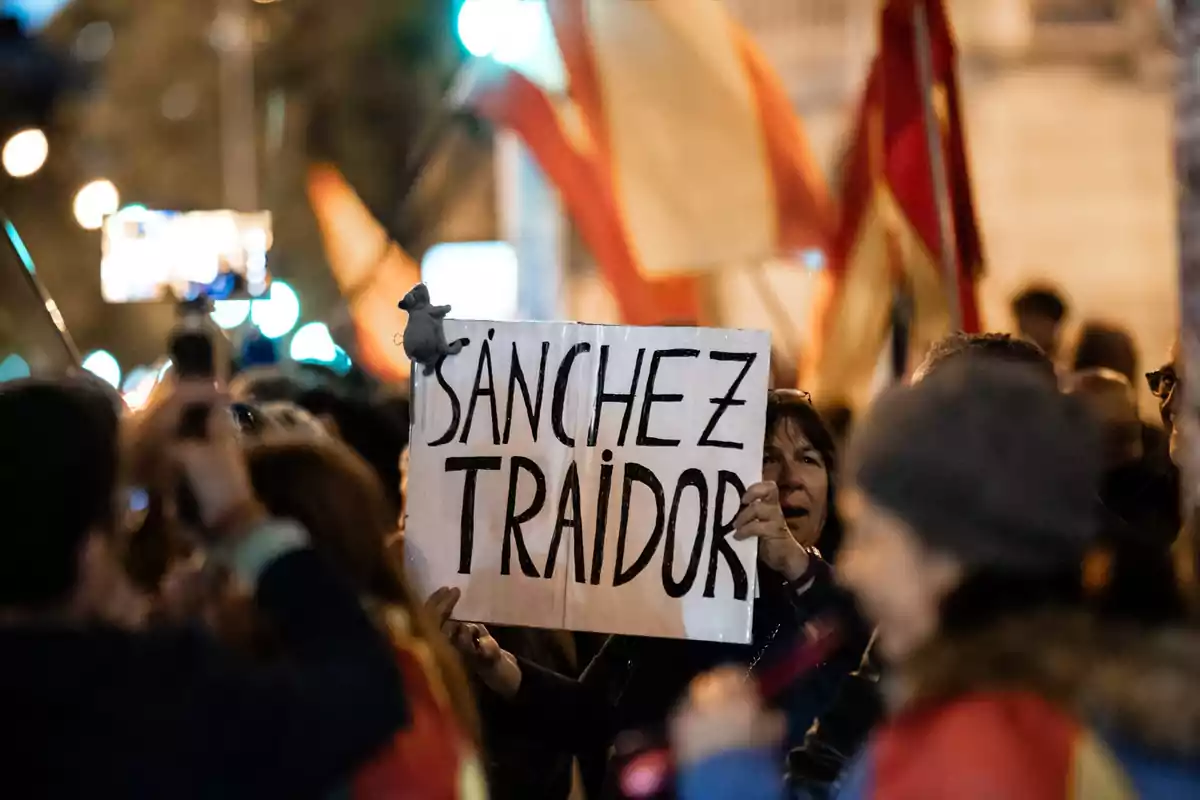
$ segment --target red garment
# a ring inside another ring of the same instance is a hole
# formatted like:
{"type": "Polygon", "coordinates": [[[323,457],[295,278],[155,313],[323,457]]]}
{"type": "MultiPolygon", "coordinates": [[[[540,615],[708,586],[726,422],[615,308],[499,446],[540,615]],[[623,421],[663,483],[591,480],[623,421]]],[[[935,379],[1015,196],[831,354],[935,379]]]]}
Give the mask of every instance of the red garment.
{"type": "Polygon", "coordinates": [[[353,781],[352,796],[357,800],[486,800],[487,792],[477,754],[455,717],[448,698],[426,645],[403,632],[404,626],[392,622],[391,629],[411,716],[410,724],[396,735],[389,746],[358,772],[353,781]]]}
{"type": "Polygon", "coordinates": [[[979,692],[903,713],[875,734],[869,748],[854,766],[839,797],[852,800],[1084,800],[1101,797],[1107,800],[1134,800],[1121,766],[1104,744],[1074,718],[1035,693],[1015,691],[979,692]]]}

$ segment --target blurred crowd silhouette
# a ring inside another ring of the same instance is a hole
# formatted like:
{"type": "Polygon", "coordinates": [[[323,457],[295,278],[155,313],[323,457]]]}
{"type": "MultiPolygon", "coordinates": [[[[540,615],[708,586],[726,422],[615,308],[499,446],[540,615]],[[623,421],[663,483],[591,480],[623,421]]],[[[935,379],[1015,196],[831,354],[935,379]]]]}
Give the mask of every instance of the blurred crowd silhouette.
{"type": "Polygon", "coordinates": [[[459,589],[415,596],[403,569],[408,401],[309,367],[250,366],[228,382],[168,375],[137,412],[91,376],[0,385],[0,699],[7,797],[47,797],[678,798],[1180,798],[1200,795],[1200,639],[1193,628],[1194,558],[1180,501],[1179,366],[1173,358],[1144,376],[1133,338],[1115,325],[1086,321],[1073,348],[1063,341],[1069,306],[1053,287],[1023,292],[1011,306],[1019,334],[955,334],[936,344],[913,373],[856,414],[788,388],[770,390],[761,481],[747,489],[733,536],[758,541],[760,588],[750,646],[492,626],[456,619],[459,589]],[[200,410],[206,430],[185,432],[184,420],[200,410]],[[1159,407],[1138,408],[1143,385],[1159,407]]]}

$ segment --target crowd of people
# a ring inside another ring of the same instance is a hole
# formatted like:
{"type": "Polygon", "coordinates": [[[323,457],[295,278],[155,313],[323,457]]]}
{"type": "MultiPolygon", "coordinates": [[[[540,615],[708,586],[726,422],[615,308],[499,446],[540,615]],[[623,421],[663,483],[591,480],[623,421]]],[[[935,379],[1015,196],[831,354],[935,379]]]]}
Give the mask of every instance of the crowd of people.
{"type": "Polygon", "coordinates": [[[1071,359],[1060,352],[1066,305],[1052,289],[1033,289],[1013,303],[1020,334],[955,334],[935,345],[912,375],[854,418],[841,408],[832,427],[807,393],[779,387],[768,394],[762,480],[746,490],[733,536],[758,542],[759,591],[750,646],[491,626],[456,619],[457,588],[416,597],[404,571],[406,403],[276,369],[249,370],[226,386],[168,377],[136,413],[89,377],[11,382],[0,391],[0,704],[6,796],[160,798],[459,798],[678,797],[682,800],[1024,798],[1200,798],[1200,636],[1193,627],[1194,561],[1180,508],[1179,365],[1172,361],[1142,377],[1132,339],[1112,325],[1086,325],[1071,359]],[[1160,421],[1144,422],[1136,397],[1142,380],[1158,401],[1160,421]],[[180,437],[181,420],[199,409],[207,418],[207,435],[180,437]]]}

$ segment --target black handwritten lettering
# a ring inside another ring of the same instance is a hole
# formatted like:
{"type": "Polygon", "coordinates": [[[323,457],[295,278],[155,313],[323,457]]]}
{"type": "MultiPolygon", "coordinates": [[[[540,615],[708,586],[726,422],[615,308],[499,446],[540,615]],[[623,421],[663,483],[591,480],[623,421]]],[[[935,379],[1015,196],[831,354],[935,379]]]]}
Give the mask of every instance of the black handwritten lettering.
{"type": "Polygon", "coordinates": [[[442,356],[437,360],[435,369],[437,382],[446,393],[450,402],[452,419],[449,427],[443,435],[429,444],[430,447],[437,447],[448,443],[453,440],[459,425],[461,413],[461,406],[456,394],[444,378],[442,368],[447,356],[442,356]]]}
{"type": "Polygon", "coordinates": [[[622,495],[620,520],[616,553],[616,560],[613,587],[621,586],[631,581],[646,568],[655,553],[662,538],[664,528],[665,494],[661,483],[651,470],[644,466],[635,462],[628,462],[625,466],[622,495]],[[623,569],[624,555],[629,523],[632,488],[634,483],[640,483],[650,489],[654,497],[655,505],[655,520],[652,532],[642,551],[628,570],[623,569]]]}
{"type": "Polygon", "coordinates": [[[480,397],[487,397],[489,401],[492,427],[492,440],[494,445],[500,445],[500,433],[492,364],[489,341],[484,339],[482,346],[466,418],[459,441],[465,444],[468,440],[477,401],[480,397]],[[483,389],[481,382],[485,366],[487,373],[487,386],[483,389]]]}
{"type": "Polygon", "coordinates": [[[575,447],[575,439],[565,432],[563,417],[571,367],[579,354],[588,352],[592,349],[590,343],[582,342],[576,344],[565,354],[557,372],[552,401],[552,425],[556,438],[564,445],[568,447],[575,447]]]}
{"type": "Polygon", "coordinates": [[[636,441],[637,446],[658,447],[672,447],[680,445],[679,439],[662,439],[650,436],[648,431],[653,403],[671,403],[683,401],[683,394],[655,394],[654,386],[661,360],[665,358],[695,358],[699,356],[699,350],[691,349],[668,349],[654,352],[651,359],[636,441]]]}
{"type": "Polygon", "coordinates": [[[602,345],[600,352],[596,397],[591,428],[588,439],[588,446],[592,447],[596,446],[603,406],[608,403],[624,403],[625,410],[618,438],[618,446],[624,446],[629,425],[631,420],[636,392],[646,348],[639,348],[637,355],[629,393],[614,393],[605,391],[610,345],[602,345]]]}
{"type": "Polygon", "coordinates": [[[464,486],[460,522],[460,556],[458,573],[470,575],[473,550],[474,522],[476,490],[479,471],[496,471],[501,469],[501,457],[452,457],[446,459],[444,468],[446,473],[465,472],[464,486]]]}
{"type": "Polygon", "coordinates": [[[614,455],[611,450],[605,449],[602,454],[602,459],[605,463],[601,467],[596,515],[596,524],[593,545],[593,558],[591,566],[590,585],[599,585],[604,559],[604,548],[608,510],[610,499],[613,466],[609,463],[614,455]]]}
{"type": "Polygon", "coordinates": [[[736,553],[726,538],[733,530],[733,522],[740,508],[740,498],[745,494],[745,486],[735,473],[725,470],[719,470],[718,475],[713,523],[713,538],[710,553],[707,576],[703,596],[709,598],[714,597],[718,567],[718,554],[724,559],[730,570],[734,586],[734,599],[745,600],[748,595],[748,577],[736,553]],[[726,523],[722,521],[724,503],[727,487],[731,487],[738,502],[726,523]]]}
{"type": "Polygon", "coordinates": [[[504,535],[501,556],[501,575],[510,575],[511,550],[514,543],[522,573],[527,576],[535,578],[540,577],[525,545],[521,530],[521,525],[530,521],[540,513],[546,498],[546,481],[543,471],[530,459],[515,455],[511,461],[511,471],[508,492],[504,535]],[[518,514],[514,513],[521,471],[528,472],[535,480],[535,491],[533,500],[527,508],[518,514]]]}
{"type": "Polygon", "coordinates": [[[548,558],[543,577],[549,581],[553,576],[564,528],[571,528],[573,532],[572,545],[575,583],[585,583],[583,528],[580,485],[577,465],[573,460],[568,468],[560,495],[554,531],[550,542],[548,558]],[[570,502],[570,517],[565,516],[570,502]]]}
{"type": "Polygon", "coordinates": [[[738,407],[747,404],[745,399],[733,399],[736,393],[757,358],[757,353],[741,353],[714,351],[708,355],[711,360],[723,362],[743,362],[743,367],[725,395],[720,398],[710,398],[710,403],[714,404],[716,408],[700,437],[697,446],[702,446],[741,450],[744,443],[713,440],[709,439],[726,409],[730,407],[738,407]]]}
{"type": "Polygon", "coordinates": [[[668,597],[677,598],[682,597],[690,591],[697,576],[703,549],[708,517],[708,486],[702,471],[694,467],[684,471],[678,480],[673,498],[667,525],[665,545],[662,563],[662,580],[664,589],[668,597]],[[697,489],[699,513],[696,536],[684,576],[678,583],[673,579],[673,570],[676,540],[676,529],[683,490],[690,486],[697,489]]]}
{"type": "Polygon", "coordinates": [[[533,442],[537,442],[538,432],[542,408],[547,360],[550,346],[550,342],[542,342],[541,355],[536,392],[536,400],[531,402],[530,394],[519,359],[516,342],[513,342],[511,352],[511,363],[508,390],[506,416],[502,442],[507,445],[510,440],[516,386],[519,386],[529,422],[533,442]]]}

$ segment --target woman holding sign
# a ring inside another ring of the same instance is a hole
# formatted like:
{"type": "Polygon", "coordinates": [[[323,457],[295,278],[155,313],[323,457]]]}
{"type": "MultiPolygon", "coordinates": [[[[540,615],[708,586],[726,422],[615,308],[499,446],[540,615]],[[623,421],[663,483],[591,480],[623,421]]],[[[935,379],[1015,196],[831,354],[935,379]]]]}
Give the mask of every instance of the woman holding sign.
{"type": "MultiPolygon", "coordinates": [[[[617,732],[632,729],[657,731],[693,676],[716,666],[734,661],[769,687],[788,721],[789,741],[798,746],[812,723],[833,700],[843,679],[857,667],[869,636],[849,597],[834,585],[829,564],[836,558],[842,530],[835,508],[837,452],[833,438],[805,393],[779,389],[769,394],[762,481],[747,489],[735,525],[737,538],[759,540],[759,596],[755,602],[753,639],[750,646],[613,635],[578,682],[531,664],[502,650],[483,626],[450,621],[458,590],[440,589],[430,601],[443,620],[444,629],[485,685],[507,701],[514,729],[542,736],[582,753],[592,750],[606,751],[617,732]]],[[[592,787],[600,783],[594,774],[587,781],[592,787]]]]}

